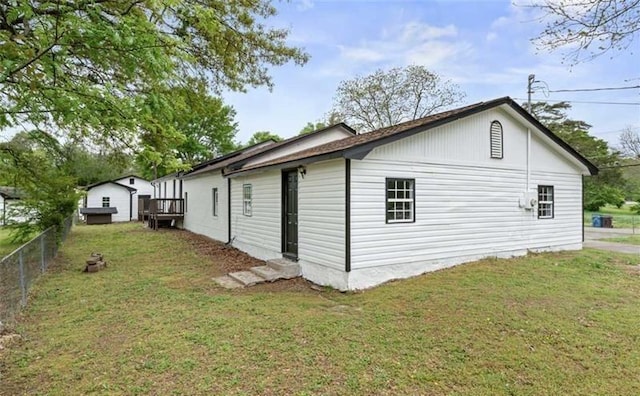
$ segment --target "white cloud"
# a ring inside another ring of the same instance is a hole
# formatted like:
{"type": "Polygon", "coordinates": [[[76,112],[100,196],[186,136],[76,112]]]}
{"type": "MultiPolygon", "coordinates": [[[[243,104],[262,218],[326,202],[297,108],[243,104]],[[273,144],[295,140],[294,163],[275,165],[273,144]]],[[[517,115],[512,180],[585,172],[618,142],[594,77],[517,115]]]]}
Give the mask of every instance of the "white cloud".
{"type": "Polygon", "coordinates": [[[296,8],[300,11],[305,11],[314,7],[314,1],[312,0],[297,0],[296,3],[296,8]]]}
{"type": "Polygon", "coordinates": [[[376,39],[363,41],[350,45],[337,45],[339,52],[338,58],[328,62],[320,73],[329,76],[347,76],[356,72],[368,71],[372,68],[411,64],[417,64],[432,68],[438,68],[472,51],[471,43],[458,39],[458,29],[455,25],[437,26],[415,21],[411,21],[397,26],[383,28],[376,39]]]}
{"type": "Polygon", "coordinates": [[[489,42],[495,41],[498,37],[498,34],[494,32],[489,32],[486,36],[486,41],[489,42]]]}

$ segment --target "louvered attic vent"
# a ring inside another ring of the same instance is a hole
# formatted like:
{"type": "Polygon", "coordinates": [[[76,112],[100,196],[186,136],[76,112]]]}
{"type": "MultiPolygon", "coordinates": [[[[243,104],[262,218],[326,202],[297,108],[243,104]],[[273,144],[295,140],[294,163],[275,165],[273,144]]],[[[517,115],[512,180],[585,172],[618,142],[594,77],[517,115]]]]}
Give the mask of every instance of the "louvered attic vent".
{"type": "Polygon", "coordinates": [[[499,121],[494,121],[491,123],[490,134],[490,140],[491,158],[502,159],[503,157],[503,131],[502,126],[499,121]]]}

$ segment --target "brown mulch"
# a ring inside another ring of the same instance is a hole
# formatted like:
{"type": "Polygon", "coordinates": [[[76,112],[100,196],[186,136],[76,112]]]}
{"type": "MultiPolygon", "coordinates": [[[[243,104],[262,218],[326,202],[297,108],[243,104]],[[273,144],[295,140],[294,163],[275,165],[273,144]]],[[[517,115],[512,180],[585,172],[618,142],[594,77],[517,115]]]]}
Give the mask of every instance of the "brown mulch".
{"type": "MultiPolygon", "coordinates": [[[[170,232],[180,239],[187,242],[197,253],[209,259],[216,266],[215,270],[220,276],[230,272],[243,271],[247,271],[252,267],[266,265],[265,261],[253,257],[235,248],[205,236],[193,233],[189,231],[172,229],[164,231],[170,232]]],[[[298,292],[303,291],[319,291],[315,288],[312,289],[313,283],[301,278],[295,278],[288,280],[280,280],[273,282],[269,282],[237,290],[256,291],[294,291],[298,292]]]]}

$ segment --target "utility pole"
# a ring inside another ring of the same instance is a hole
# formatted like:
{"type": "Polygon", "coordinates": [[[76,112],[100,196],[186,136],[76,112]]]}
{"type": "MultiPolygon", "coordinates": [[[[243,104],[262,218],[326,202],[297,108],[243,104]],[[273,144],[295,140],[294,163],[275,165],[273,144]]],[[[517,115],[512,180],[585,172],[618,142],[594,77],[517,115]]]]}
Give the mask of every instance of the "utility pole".
{"type": "Polygon", "coordinates": [[[533,92],[533,88],[532,86],[535,81],[535,75],[531,73],[528,77],[527,93],[528,93],[527,109],[530,114],[531,114],[532,110],[531,101],[531,96],[533,92]]]}

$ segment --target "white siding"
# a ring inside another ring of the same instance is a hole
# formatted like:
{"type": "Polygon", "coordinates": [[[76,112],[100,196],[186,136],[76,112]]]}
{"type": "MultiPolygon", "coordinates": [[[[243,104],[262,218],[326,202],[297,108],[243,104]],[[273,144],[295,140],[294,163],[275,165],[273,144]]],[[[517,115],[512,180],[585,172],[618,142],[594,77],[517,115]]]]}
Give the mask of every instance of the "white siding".
{"type": "Polygon", "coordinates": [[[351,270],[347,287],[353,289],[369,287],[390,279],[406,277],[488,256],[506,257],[524,254],[529,250],[580,249],[582,241],[582,177],[579,168],[556,152],[537,131],[533,131],[530,190],[535,196],[538,184],[555,186],[554,219],[537,219],[537,210],[525,210],[518,205],[526,189],[526,130],[500,109],[482,113],[375,149],[362,161],[352,161],[351,220],[351,270]],[[385,181],[387,177],[415,179],[415,223],[385,224],[385,181]],[[490,159],[489,134],[490,122],[496,119],[502,123],[504,131],[504,159],[490,159]]]}
{"type": "Polygon", "coordinates": [[[153,199],[154,189],[150,182],[136,176],[131,177],[125,177],[114,181],[120,184],[134,188],[137,190],[133,197],[133,203],[132,201],[133,211],[133,219],[137,219],[138,207],[138,196],[143,195],[149,195],[153,199]],[[134,183],[130,185],[130,180],[132,178],[134,179],[134,183]]]}
{"type": "Polygon", "coordinates": [[[281,170],[273,171],[238,177],[232,179],[232,215],[231,222],[233,245],[255,257],[266,260],[281,257],[281,170]],[[243,215],[243,184],[252,184],[252,216],[243,215]]]}
{"type": "Polygon", "coordinates": [[[317,272],[323,271],[320,267],[327,267],[344,271],[345,265],[345,159],[339,159],[306,166],[306,176],[298,178],[299,193],[299,215],[298,219],[299,231],[298,253],[303,276],[317,283],[328,284],[325,279],[317,276],[317,272]]]}
{"type": "Polygon", "coordinates": [[[335,127],[325,131],[307,136],[285,147],[276,149],[263,155],[259,155],[245,164],[247,166],[268,161],[273,159],[278,158],[316,146],[353,136],[353,134],[340,127],[335,127]]]}
{"type": "MultiPolygon", "coordinates": [[[[220,173],[215,173],[211,172],[198,177],[183,179],[183,191],[188,194],[188,205],[186,213],[184,214],[183,227],[188,230],[224,242],[228,242],[228,204],[227,179],[224,179],[220,173]],[[218,189],[218,212],[217,216],[213,216],[213,200],[212,191],[213,187],[218,189]]],[[[179,193],[179,180],[176,183],[176,197],[179,193]]]]}
{"type": "Polygon", "coordinates": [[[102,207],[102,197],[110,197],[110,207],[114,207],[117,209],[117,213],[112,215],[112,221],[117,222],[130,221],[130,191],[124,187],[118,186],[112,183],[108,183],[90,189],[87,193],[87,207],[102,207]]]}

